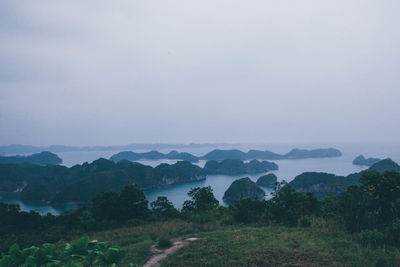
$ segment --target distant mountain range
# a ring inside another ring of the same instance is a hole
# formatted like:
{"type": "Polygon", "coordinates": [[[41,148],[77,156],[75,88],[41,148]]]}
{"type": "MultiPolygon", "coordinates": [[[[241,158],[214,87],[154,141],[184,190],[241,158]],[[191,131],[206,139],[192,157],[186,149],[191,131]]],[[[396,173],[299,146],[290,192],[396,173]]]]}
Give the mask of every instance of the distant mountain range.
{"type": "Polygon", "coordinates": [[[171,149],[197,148],[212,147],[237,146],[238,144],[219,143],[199,144],[195,143],[187,144],[144,144],[135,143],[126,145],[102,146],[66,146],[62,145],[40,146],[36,146],[16,144],[8,145],[4,146],[0,146],[0,155],[14,154],[21,153],[37,153],[42,151],[57,152],[82,151],[105,151],[140,150],[171,149]]]}
{"type": "Polygon", "coordinates": [[[237,149],[227,150],[216,149],[208,153],[203,156],[197,157],[189,153],[184,152],[180,153],[176,151],[172,151],[168,154],[164,154],[157,151],[152,151],[144,153],[140,153],[129,151],[120,152],[111,156],[110,160],[117,162],[121,160],[129,160],[134,161],[143,159],[152,160],[169,159],[184,160],[192,162],[196,162],[199,160],[214,160],[221,161],[227,159],[250,160],[258,159],[267,160],[297,159],[315,158],[338,157],[343,154],[338,149],[332,148],[328,148],[308,150],[295,148],[283,155],[272,152],[267,150],[263,151],[259,150],[249,150],[247,153],[237,149]]]}
{"type": "Polygon", "coordinates": [[[133,161],[144,159],[151,160],[170,159],[179,160],[183,160],[191,162],[198,162],[199,158],[189,153],[184,152],[180,153],[174,150],[166,154],[153,150],[148,152],[140,153],[130,151],[126,151],[120,152],[111,156],[110,160],[117,162],[122,160],[126,160],[133,161]]]}

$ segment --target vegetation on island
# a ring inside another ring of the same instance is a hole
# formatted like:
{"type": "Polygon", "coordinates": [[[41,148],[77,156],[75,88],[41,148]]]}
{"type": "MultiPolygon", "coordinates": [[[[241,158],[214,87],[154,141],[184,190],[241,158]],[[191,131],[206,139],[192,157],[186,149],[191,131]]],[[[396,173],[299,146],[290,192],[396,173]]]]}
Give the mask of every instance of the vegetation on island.
{"type": "Polygon", "coordinates": [[[110,160],[117,162],[123,160],[127,160],[134,161],[146,159],[147,160],[156,160],[167,159],[182,160],[192,162],[198,162],[199,160],[197,157],[189,153],[184,152],[180,153],[174,150],[166,154],[153,150],[153,151],[143,153],[139,153],[130,151],[126,151],[120,152],[111,156],[110,160]]]}
{"type": "Polygon", "coordinates": [[[259,200],[263,199],[265,195],[265,191],[263,190],[247,177],[243,177],[245,178],[238,179],[233,182],[225,192],[223,198],[224,201],[228,203],[233,204],[240,202],[241,199],[259,199],[259,200]]]}
{"type": "Polygon", "coordinates": [[[387,170],[395,170],[400,171],[400,166],[396,163],[390,159],[384,159],[372,165],[368,170],[357,173],[354,173],[347,176],[339,176],[332,174],[317,172],[306,172],[299,175],[295,177],[295,179],[290,182],[290,185],[297,190],[305,192],[309,192],[315,194],[318,198],[322,198],[328,195],[337,195],[343,192],[348,186],[353,185],[358,185],[360,178],[364,172],[374,170],[379,172],[383,172],[387,170]]]}
{"type": "Polygon", "coordinates": [[[111,156],[110,160],[117,162],[123,160],[137,161],[138,160],[150,160],[171,159],[182,160],[192,162],[197,162],[200,160],[213,160],[220,161],[228,159],[245,160],[252,160],[256,159],[263,160],[297,159],[329,157],[337,157],[343,154],[338,150],[333,148],[308,150],[295,148],[285,154],[278,154],[267,150],[263,151],[259,150],[249,150],[247,153],[237,149],[226,150],[216,149],[202,156],[198,157],[186,152],[178,152],[174,150],[166,154],[154,150],[152,151],[141,153],[130,151],[126,151],[120,152],[111,156]]]}
{"type": "Polygon", "coordinates": [[[292,159],[318,158],[327,157],[338,157],[342,155],[340,151],[334,148],[320,149],[314,149],[310,150],[302,149],[295,148],[285,154],[279,154],[266,150],[267,151],[255,150],[249,150],[247,153],[236,149],[230,150],[223,150],[217,149],[212,151],[200,158],[210,160],[238,159],[243,160],[249,160],[258,159],[269,160],[292,159]]]}
{"type": "Polygon", "coordinates": [[[52,165],[58,165],[62,163],[62,159],[55,154],[47,151],[46,151],[38,153],[27,156],[19,156],[21,155],[13,156],[0,156],[0,164],[31,164],[43,166],[52,165]]]}
{"type": "Polygon", "coordinates": [[[260,173],[278,169],[278,165],[272,162],[267,161],[263,161],[253,160],[247,163],[243,162],[242,160],[236,159],[226,159],[220,162],[213,160],[207,161],[204,167],[204,171],[208,174],[223,174],[230,175],[245,174],[249,174],[260,173]]]}
{"type": "Polygon", "coordinates": [[[364,155],[360,155],[354,159],[352,163],[354,165],[369,166],[369,167],[378,162],[382,160],[378,158],[368,158],[368,159],[363,156],[364,155]]]}
{"type": "Polygon", "coordinates": [[[117,163],[104,159],[98,159],[89,164],[76,165],[70,168],[63,166],[42,166],[26,164],[0,164],[0,191],[10,192],[21,191],[21,200],[41,200],[53,203],[62,203],[70,201],[81,203],[86,203],[93,197],[102,191],[113,190],[119,193],[126,185],[137,184],[142,190],[173,184],[201,180],[205,179],[205,173],[201,168],[188,162],[178,162],[171,165],[165,164],[161,164],[155,168],[137,163],[128,161],[121,161],[117,163]]]}
{"type": "Polygon", "coordinates": [[[259,177],[257,181],[256,180],[256,184],[260,186],[273,187],[277,182],[277,176],[275,174],[271,173],[264,175],[259,177]]]}

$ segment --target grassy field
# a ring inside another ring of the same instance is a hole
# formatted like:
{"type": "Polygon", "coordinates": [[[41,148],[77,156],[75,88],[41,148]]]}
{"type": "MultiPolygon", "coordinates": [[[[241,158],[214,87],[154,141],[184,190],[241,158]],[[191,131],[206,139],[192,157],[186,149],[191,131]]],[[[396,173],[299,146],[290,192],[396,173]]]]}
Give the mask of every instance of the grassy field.
{"type": "Polygon", "coordinates": [[[375,249],[362,247],[357,241],[344,233],[324,231],[313,227],[307,228],[263,227],[239,227],[207,233],[197,234],[200,239],[169,258],[162,266],[378,266],[400,266],[400,254],[398,249],[383,248],[375,249]]]}
{"type": "Polygon", "coordinates": [[[173,221],[148,223],[139,226],[125,227],[107,231],[102,231],[89,234],[89,238],[101,241],[107,241],[111,244],[120,246],[122,249],[127,251],[127,255],[126,264],[135,263],[142,266],[152,255],[149,249],[151,245],[156,244],[161,237],[166,237],[171,239],[186,236],[192,236],[194,233],[207,232],[219,226],[208,224],[201,225],[178,220],[171,220],[173,221]]]}
{"type": "Polygon", "coordinates": [[[370,248],[362,246],[357,240],[356,236],[348,235],[342,231],[322,226],[300,227],[262,226],[218,226],[205,224],[201,225],[177,220],[173,221],[152,223],[138,226],[120,228],[113,230],[94,233],[89,236],[93,239],[107,240],[114,245],[118,245],[128,252],[126,263],[135,263],[142,266],[152,255],[148,248],[157,242],[159,238],[166,236],[170,238],[185,237],[196,237],[200,238],[167,259],[161,266],[400,266],[400,249],[389,247],[370,248]]]}

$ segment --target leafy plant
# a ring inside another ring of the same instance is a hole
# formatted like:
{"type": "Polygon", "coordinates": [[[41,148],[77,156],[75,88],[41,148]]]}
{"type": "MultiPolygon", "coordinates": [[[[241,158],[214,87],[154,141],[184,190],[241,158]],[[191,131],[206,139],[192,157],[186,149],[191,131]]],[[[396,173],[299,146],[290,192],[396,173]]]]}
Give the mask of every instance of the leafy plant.
{"type": "Polygon", "coordinates": [[[19,246],[16,244],[10,247],[8,254],[3,253],[0,262],[0,267],[27,266],[25,267],[45,266],[49,267],[64,266],[76,267],[83,266],[114,266],[124,261],[126,256],[126,252],[115,246],[109,247],[107,242],[99,242],[96,240],[91,240],[87,237],[83,237],[72,243],[67,243],[64,249],[57,249],[55,245],[46,243],[40,248],[34,246],[20,250],[19,246]]]}

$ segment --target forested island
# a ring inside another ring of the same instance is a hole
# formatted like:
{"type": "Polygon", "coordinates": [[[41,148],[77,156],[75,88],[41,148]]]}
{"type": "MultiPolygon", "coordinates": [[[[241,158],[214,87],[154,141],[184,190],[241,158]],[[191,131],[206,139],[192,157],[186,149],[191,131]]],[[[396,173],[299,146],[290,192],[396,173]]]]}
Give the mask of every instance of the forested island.
{"type": "Polygon", "coordinates": [[[343,154],[338,150],[334,148],[320,149],[311,149],[313,150],[299,149],[296,148],[283,155],[279,154],[266,150],[267,151],[255,150],[249,150],[247,153],[236,149],[232,150],[223,150],[217,149],[212,151],[201,157],[201,159],[214,160],[232,159],[249,160],[257,159],[270,160],[293,159],[319,158],[334,157],[339,157],[343,154]]]}
{"type": "Polygon", "coordinates": [[[62,159],[57,155],[47,151],[46,151],[38,153],[27,156],[0,156],[0,164],[21,164],[25,163],[44,166],[51,165],[58,165],[62,163],[62,159]]]}
{"type": "Polygon", "coordinates": [[[146,159],[147,160],[156,160],[167,159],[182,160],[192,162],[198,162],[199,160],[197,157],[189,153],[183,152],[180,153],[174,150],[166,154],[161,153],[157,151],[153,150],[153,151],[141,153],[138,153],[130,151],[125,151],[117,153],[110,157],[110,160],[117,162],[123,160],[127,160],[134,161],[146,159]]]}
{"type": "Polygon", "coordinates": [[[0,164],[0,191],[9,192],[21,192],[20,196],[22,200],[42,200],[54,204],[72,201],[80,203],[89,201],[93,196],[103,191],[112,190],[118,192],[126,185],[135,184],[139,185],[143,190],[178,183],[202,180],[206,178],[205,173],[202,168],[185,161],[180,161],[172,165],[166,164],[161,164],[155,168],[137,163],[128,161],[121,161],[117,163],[104,159],[99,159],[89,164],[76,165],[70,168],[63,166],[43,166],[28,164],[0,164]]]}
{"type": "Polygon", "coordinates": [[[224,201],[228,203],[233,204],[239,203],[242,199],[262,200],[263,199],[265,195],[265,191],[263,190],[247,177],[245,177],[234,181],[230,186],[225,192],[223,198],[224,201]]]}
{"type": "Polygon", "coordinates": [[[347,176],[339,176],[332,174],[317,172],[306,172],[295,177],[289,184],[295,189],[300,191],[312,193],[321,199],[327,195],[337,195],[343,192],[347,187],[351,185],[355,185],[359,184],[359,178],[365,173],[369,171],[377,171],[381,173],[387,170],[393,170],[400,171],[400,166],[395,162],[388,158],[380,161],[374,164],[369,168],[365,171],[360,172],[351,174],[347,176]]]}
{"type": "Polygon", "coordinates": [[[308,150],[295,148],[283,155],[275,153],[270,151],[252,150],[245,152],[236,149],[226,150],[216,149],[202,156],[197,157],[189,153],[183,152],[172,151],[166,154],[161,153],[155,150],[143,153],[139,153],[130,151],[126,151],[120,152],[111,156],[110,160],[116,161],[125,160],[129,160],[133,161],[142,159],[148,160],[171,159],[185,160],[192,162],[196,162],[200,160],[212,160],[221,161],[227,159],[250,160],[258,159],[259,160],[271,160],[294,159],[320,158],[333,157],[339,157],[343,154],[338,150],[334,148],[308,150]]]}
{"type": "Polygon", "coordinates": [[[275,174],[271,173],[264,175],[258,178],[258,181],[257,179],[256,184],[262,186],[271,187],[275,186],[275,185],[278,181],[277,176],[275,174]]]}
{"type": "Polygon", "coordinates": [[[362,155],[360,155],[354,159],[352,163],[354,165],[367,166],[371,166],[376,163],[382,160],[378,158],[366,158],[362,155]]]}
{"type": "Polygon", "coordinates": [[[265,172],[278,169],[278,165],[272,162],[267,161],[263,161],[253,160],[247,163],[243,162],[242,160],[236,159],[226,159],[220,162],[213,160],[207,161],[204,167],[204,171],[208,174],[224,174],[228,175],[247,174],[252,174],[265,172]]]}
{"type": "Polygon", "coordinates": [[[0,164],[0,192],[20,192],[20,200],[40,200],[52,204],[59,204],[68,202],[83,203],[88,203],[93,196],[103,191],[112,190],[118,192],[126,185],[137,184],[143,190],[151,189],[168,185],[202,180],[206,179],[206,174],[224,174],[228,175],[260,173],[278,169],[278,165],[272,162],[255,160],[245,163],[240,160],[208,161],[203,169],[187,161],[179,161],[172,165],[163,163],[154,168],[135,162],[124,160],[116,162],[102,158],[92,162],[74,166],[70,168],[63,166],[43,166],[31,164],[0,164]]]}

